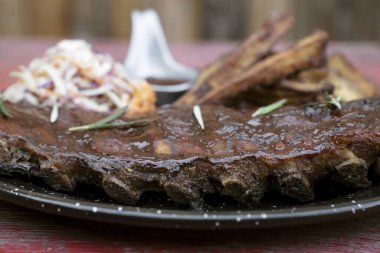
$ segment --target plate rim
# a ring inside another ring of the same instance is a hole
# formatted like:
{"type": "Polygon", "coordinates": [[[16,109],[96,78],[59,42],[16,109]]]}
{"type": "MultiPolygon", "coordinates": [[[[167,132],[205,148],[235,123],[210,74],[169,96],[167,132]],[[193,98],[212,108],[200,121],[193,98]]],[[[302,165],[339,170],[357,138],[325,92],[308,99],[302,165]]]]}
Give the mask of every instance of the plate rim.
{"type": "MultiPolygon", "coordinates": [[[[37,191],[32,192],[8,182],[4,182],[4,177],[0,177],[0,198],[8,202],[31,209],[64,216],[88,220],[129,225],[149,227],[202,229],[209,228],[213,229],[224,228],[250,228],[277,227],[295,225],[311,224],[345,219],[349,217],[357,217],[370,214],[376,211],[380,211],[380,195],[359,200],[354,200],[336,204],[336,205],[329,204],[314,206],[306,206],[268,210],[238,210],[234,211],[226,210],[208,212],[207,211],[169,209],[163,209],[129,206],[121,204],[112,204],[99,202],[95,202],[90,200],[76,200],[70,196],[64,198],[59,196],[37,191]]],[[[50,189],[35,185],[36,187],[50,191],[55,191],[50,189]]],[[[26,180],[15,179],[22,181],[26,180]]]]}

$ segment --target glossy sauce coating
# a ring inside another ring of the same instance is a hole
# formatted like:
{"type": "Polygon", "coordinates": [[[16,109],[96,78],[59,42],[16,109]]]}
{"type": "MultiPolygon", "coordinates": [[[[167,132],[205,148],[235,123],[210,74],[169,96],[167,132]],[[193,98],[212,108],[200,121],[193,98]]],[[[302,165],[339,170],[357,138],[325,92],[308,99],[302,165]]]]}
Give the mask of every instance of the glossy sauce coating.
{"type": "Polygon", "coordinates": [[[206,159],[214,163],[228,163],[247,157],[254,157],[263,159],[268,162],[289,159],[299,156],[309,156],[316,155],[322,152],[329,152],[336,144],[345,146],[345,139],[351,140],[357,136],[366,137],[370,141],[379,143],[380,123],[380,99],[370,99],[346,104],[340,112],[326,107],[322,108],[317,105],[298,107],[286,107],[266,116],[251,117],[252,112],[240,112],[220,106],[201,106],[205,126],[205,130],[201,129],[192,112],[192,108],[183,108],[167,107],[159,109],[150,125],[142,127],[127,129],[100,130],[70,133],[66,130],[70,127],[90,123],[96,121],[104,115],[61,108],[58,122],[54,124],[49,123],[49,110],[19,105],[6,104],[8,108],[13,114],[15,118],[9,119],[0,118],[0,134],[20,136],[37,145],[46,152],[59,152],[57,151],[80,153],[111,159],[125,160],[173,169],[197,159],[206,159]]]}

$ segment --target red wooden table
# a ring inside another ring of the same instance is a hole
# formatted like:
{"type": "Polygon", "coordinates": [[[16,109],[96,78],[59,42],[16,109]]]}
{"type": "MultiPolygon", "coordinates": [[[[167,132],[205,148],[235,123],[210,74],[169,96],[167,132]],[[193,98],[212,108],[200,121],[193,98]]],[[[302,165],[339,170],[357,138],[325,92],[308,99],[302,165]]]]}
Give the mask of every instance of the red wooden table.
{"type": "MultiPolygon", "coordinates": [[[[380,252],[380,214],[343,221],[304,226],[272,229],[228,231],[186,231],[138,228],[94,223],[46,214],[12,205],[0,200],[0,252],[154,252],[255,252],[259,251],[280,252],[293,252],[297,251],[322,252],[380,252]]],[[[8,77],[9,72],[22,64],[26,64],[34,57],[41,55],[46,48],[54,44],[57,40],[49,39],[20,39],[0,38],[0,88],[4,88],[11,83],[12,79],[8,77]]],[[[380,84],[380,46],[375,44],[361,43],[350,44],[344,43],[334,43],[331,48],[346,53],[358,67],[361,71],[380,84]]],[[[232,43],[180,43],[172,46],[173,54],[178,61],[191,66],[200,67],[232,47],[232,43]]],[[[123,41],[97,40],[93,41],[97,48],[108,52],[118,60],[123,60],[126,53],[127,43],[123,41]]]]}

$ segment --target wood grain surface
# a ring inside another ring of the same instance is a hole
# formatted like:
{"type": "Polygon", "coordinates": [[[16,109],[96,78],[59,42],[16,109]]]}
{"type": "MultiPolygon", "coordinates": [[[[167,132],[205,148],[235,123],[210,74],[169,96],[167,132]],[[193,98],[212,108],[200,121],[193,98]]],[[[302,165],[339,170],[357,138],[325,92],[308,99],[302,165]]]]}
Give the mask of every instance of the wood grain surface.
{"type": "MultiPolygon", "coordinates": [[[[0,200],[0,252],[259,252],[263,251],[270,252],[380,252],[380,214],[338,222],[304,226],[270,229],[226,231],[192,231],[136,228],[132,227],[102,224],[67,218],[43,213],[15,206],[0,200]]],[[[24,40],[1,38],[0,43],[0,87],[4,88],[13,81],[8,76],[9,72],[21,64],[27,64],[32,58],[40,55],[49,46],[53,45],[57,41],[52,39],[30,39],[24,40]]],[[[380,48],[377,44],[361,43],[354,44],[334,43],[332,49],[342,51],[348,54],[355,64],[370,77],[380,83],[380,48]]],[[[171,47],[175,58],[181,62],[196,67],[202,66],[233,46],[229,43],[194,43],[192,44],[176,44],[171,47]]],[[[106,51],[119,60],[123,60],[126,52],[127,41],[94,40],[98,49],[106,51]]]]}
{"type": "Polygon", "coordinates": [[[153,8],[159,13],[168,39],[181,41],[205,39],[241,39],[256,30],[271,11],[278,10],[287,11],[295,16],[297,23],[288,38],[297,39],[318,27],[328,30],[334,40],[357,40],[380,41],[380,0],[322,0],[318,1],[292,0],[190,0],[53,0],[0,0],[0,34],[23,36],[67,36],[114,37],[125,38],[130,35],[131,22],[130,15],[131,10],[153,8]]]}

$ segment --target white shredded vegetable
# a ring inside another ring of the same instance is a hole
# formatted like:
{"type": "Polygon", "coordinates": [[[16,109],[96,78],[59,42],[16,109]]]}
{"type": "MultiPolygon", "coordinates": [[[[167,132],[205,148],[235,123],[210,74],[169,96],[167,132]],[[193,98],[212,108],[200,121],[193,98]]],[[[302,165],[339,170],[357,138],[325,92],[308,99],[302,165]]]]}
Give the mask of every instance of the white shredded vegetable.
{"type": "MultiPolygon", "coordinates": [[[[108,112],[116,108],[121,108],[127,106],[133,96],[133,92],[140,82],[130,80],[125,71],[123,65],[114,61],[110,55],[101,53],[97,53],[93,51],[91,45],[82,40],[63,40],[53,47],[48,49],[42,57],[34,59],[27,67],[21,66],[19,71],[12,72],[11,75],[18,80],[6,90],[3,95],[3,99],[15,103],[25,100],[34,105],[57,107],[57,108],[65,104],[71,104],[89,110],[100,112],[108,112]]],[[[58,109],[53,109],[52,121],[55,121],[58,113],[58,109]]]]}

